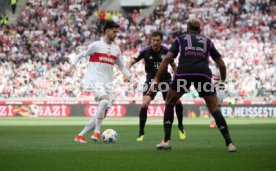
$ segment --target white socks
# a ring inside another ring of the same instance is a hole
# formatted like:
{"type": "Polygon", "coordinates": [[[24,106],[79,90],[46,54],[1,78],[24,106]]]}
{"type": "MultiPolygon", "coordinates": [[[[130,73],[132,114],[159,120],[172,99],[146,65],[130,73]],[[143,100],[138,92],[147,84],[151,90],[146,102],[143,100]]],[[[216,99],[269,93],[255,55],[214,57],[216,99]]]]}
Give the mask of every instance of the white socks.
{"type": "Polygon", "coordinates": [[[101,125],[102,123],[104,118],[105,110],[106,109],[108,104],[108,100],[104,100],[106,99],[102,100],[101,100],[98,106],[98,108],[96,114],[96,124],[94,133],[95,132],[101,133],[100,132],[101,125]]]}
{"type": "Polygon", "coordinates": [[[98,110],[97,108],[96,115],[91,119],[90,119],[82,131],[77,135],[82,136],[83,136],[90,132],[93,128],[95,128],[95,132],[99,132],[100,134],[100,129],[102,122],[104,118],[104,116],[105,110],[108,104],[108,100],[104,99],[105,100],[101,100],[98,105],[98,110]]]}
{"type": "Polygon", "coordinates": [[[81,136],[83,136],[88,133],[95,127],[96,121],[96,117],[92,117],[94,118],[90,119],[83,129],[78,135],[81,136]]]}

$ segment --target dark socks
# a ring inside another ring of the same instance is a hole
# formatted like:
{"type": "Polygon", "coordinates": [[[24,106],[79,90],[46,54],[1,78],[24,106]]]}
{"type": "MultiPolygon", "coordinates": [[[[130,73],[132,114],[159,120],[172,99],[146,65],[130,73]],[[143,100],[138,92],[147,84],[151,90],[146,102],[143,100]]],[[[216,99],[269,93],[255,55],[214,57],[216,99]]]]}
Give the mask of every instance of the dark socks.
{"type": "Polygon", "coordinates": [[[166,104],[164,116],[164,120],[163,123],[165,136],[164,141],[166,142],[171,139],[171,130],[174,118],[174,105],[170,105],[166,104]]]}
{"type": "Polygon", "coordinates": [[[182,123],[183,121],[183,107],[181,103],[179,103],[175,105],[175,109],[178,121],[178,128],[182,130],[184,129],[184,127],[182,123]]]}
{"type": "Polygon", "coordinates": [[[147,113],[148,107],[141,107],[140,113],[139,116],[139,120],[140,120],[139,124],[140,128],[139,133],[140,135],[144,135],[144,129],[147,118],[147,113]]]}
{"type": "Polygon", "coordinates": [[[212,113],[212,115],[215,120],[217,126],[224,138],[225,142],[227,146],[231,143],[232,143],[232,141],[229,133],[227,124],[223,116],[222,115],[220,110],[215,111],[217,112],[212,113]]]}

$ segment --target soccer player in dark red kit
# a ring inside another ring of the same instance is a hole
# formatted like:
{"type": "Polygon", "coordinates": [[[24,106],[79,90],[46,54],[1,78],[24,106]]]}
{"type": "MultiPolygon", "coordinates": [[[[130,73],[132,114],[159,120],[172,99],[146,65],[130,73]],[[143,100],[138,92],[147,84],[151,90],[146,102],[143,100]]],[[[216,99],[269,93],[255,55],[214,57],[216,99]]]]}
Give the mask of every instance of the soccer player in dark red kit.
{"type": "Polygon", "coordinates": [[[217,126],[221,133],[225,141],[228,152],[235,152],[236,148],[232,141],[229,133],[227,124],[219,108],[215,87],[211,81],[212,73],[209,67],[209,55],[214,60],[220,71],[221,78],[220,83],[222,88],[224,88],[226,77],[226,67],[221,55],[217,50],[211,40],[201,34],[200,21],[197,19],[189,19],[187,26],[187,32],[176,38],[165,58],[161,63],[152,86],[147,93],[149,96],[153,92],[156,86],[161,80],[162,76],[166,71],[166,69],[171,60],[175,58],[180,53],[177,70],[174,78],[170,85],[166,100],[166,104],[163,123],[165,136],[161,143],[156,145],[157,149],[171,149],[171,130],[174,118],[173,113],[174,106],[181,96],[189,91],[190,86],[193,84],[195,88],[198,92],[200,97],[204,98],[206,104],[209,111],[215,119],[217,126]]]}
{"type": "MultiPolygon", "coordinates": [[[[139,55],[135,58],[128,62],[126,66],[130,70],[131,66],[132,66],[144,58],[145,66],[145,70],[147,74],[146,79],[144,86],[143,99],[143,103],[139,115],[139,132],[138,136],[137,141],[143,141],[145,132],[144,131],[145,126],[147,118],[147,111],[151,101],[156,97],[157,91],[152,93],[150,96],[146,95],[147,92],[156,74],[160,64],[168,52],[168,48],[162,45],[163,33],[159,31],[153,31],[151,35],[151,45],[141,50],[139,55]]],[[[183,117],[183,107],[179,99],[175,106],[176,113],[178,120],[178,127],[179,137],[182,141],[186,138],[186,134],[184,130],[184,127],[182,123],[183,117]]],[[[166,99],[167,93],[169,87],[169,83],[171,80],[171,75],[168,71],[168,69],[166,66],[166,70],[163,74],[160,80],[164,83],[162,87],[161,84],[159,91],[161,91],[163,96],[164,101],[166,99]]],[[[172,58],[169,62],[174,72],[176,71],[176,64],[172,58]]]]}

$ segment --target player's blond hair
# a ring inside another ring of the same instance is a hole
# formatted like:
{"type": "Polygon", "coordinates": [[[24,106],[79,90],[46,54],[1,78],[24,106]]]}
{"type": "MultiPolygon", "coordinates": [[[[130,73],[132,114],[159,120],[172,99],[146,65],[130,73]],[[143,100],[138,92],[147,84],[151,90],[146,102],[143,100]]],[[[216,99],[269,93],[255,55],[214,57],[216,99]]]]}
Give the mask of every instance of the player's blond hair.
{"type": "Polygon", "coordinates": [[[200,24],[200,20],[195,18],[190,19],[188,20],[187,29],[190,33],[190,31],[195,32],[196,32],[200,33],[201,31],[200,24]]]}

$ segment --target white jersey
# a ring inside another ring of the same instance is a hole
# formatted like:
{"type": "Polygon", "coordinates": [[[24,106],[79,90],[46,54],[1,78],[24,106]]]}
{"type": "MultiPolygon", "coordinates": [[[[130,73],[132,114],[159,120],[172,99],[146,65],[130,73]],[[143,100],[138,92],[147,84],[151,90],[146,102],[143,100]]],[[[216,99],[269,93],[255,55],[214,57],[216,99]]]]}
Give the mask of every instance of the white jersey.
{"type": "Polygon", "coordinates": [[[219,69],[215,66],[214,65],[210,65],[209,68],[211,69],[212,75],[212,80],[214,84],[218,83],[220,80],[220,73],[219,69]]]}
{"type": "Polygon", "coordinates": [[[225,97],[225,92],[221,90],[216,86],[219,82],[221,78],[219,69],[216,66],[212,65],[210,66],[209,66],[212,72],[212,80],[216,87],[217,97],[217,98],[219,105],[222,105],[223,104],[223,100],[225,97]]]}
{"type": "Polygon", "coordinates": [[[113,68],[114,64],[118,65],[120,69],[126,77],[130,78],[131,74],[130,73],[126,68],[124,64],[123,58],[121,54],[121,52],[118,46],[114,44],[107,44],[102,38],[100,41],[96,41],[89,45],[87,49],[79,54],[73,59],[72,60],[72,65],[76,65],[80,59],[80,58],[85,57],[89,57],[89,62],[87,70],[85,77],[85,83],[99,82],[104,83],[112,83],[113,79],[113,68]]]}

